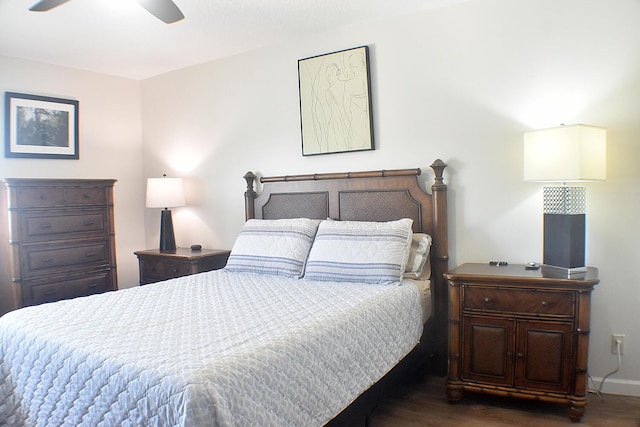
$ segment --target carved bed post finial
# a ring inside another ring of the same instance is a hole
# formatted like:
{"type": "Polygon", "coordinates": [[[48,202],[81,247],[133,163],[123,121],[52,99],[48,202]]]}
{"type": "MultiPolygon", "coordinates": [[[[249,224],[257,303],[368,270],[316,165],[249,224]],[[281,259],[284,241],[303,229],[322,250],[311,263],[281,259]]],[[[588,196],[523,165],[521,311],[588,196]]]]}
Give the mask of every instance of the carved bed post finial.
{"type": "Polygon", "coordinates": [[[447,166],[446,162],[445,164],[441,159],[437,159],[429,166],[434,170],[435,176],[435,184],[433,185],[444,185],[443,182],[443,172],[444,170],[447,166]]]}
{"type": "Polygon", "coordinates": [[[249,170],[243,177],[246,181],[247,185],[247,189],[244,194],[245,198],[245,219],[247,220],[255,218],[255,211],[254,202],[257,195],[254,189],[254,183],[256,179],[256,175],[249,170]]]}

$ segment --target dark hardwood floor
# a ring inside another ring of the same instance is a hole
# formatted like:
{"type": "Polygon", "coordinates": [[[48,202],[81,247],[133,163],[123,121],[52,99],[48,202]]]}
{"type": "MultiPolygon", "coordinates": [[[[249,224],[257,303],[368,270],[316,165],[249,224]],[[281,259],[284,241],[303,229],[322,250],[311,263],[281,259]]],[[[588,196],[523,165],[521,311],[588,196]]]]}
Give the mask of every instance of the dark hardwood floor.
{"type": "Polygon", "coordinates": [[[499,397],[473,393],[465,393],[463,400],[456,404],[450,404],[446,398],[445,378],[431,377],[416,377],[413,381],[401,385],[376,408],[370,418],[370,427],[464,426],[479,427],[523,426],[528,427],[584,426],[593,427],[640,427],[640,397],[589,394],[589,400],[584,417],[579,425],[570,421],[566,405],[499,397]]]}

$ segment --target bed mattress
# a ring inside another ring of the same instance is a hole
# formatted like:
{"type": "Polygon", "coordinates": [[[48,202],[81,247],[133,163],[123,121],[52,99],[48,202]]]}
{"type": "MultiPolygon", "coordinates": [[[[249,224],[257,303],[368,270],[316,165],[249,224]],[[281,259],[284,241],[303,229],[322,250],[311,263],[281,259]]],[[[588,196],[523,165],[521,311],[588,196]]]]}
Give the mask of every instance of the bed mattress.
{"type": "Polygon", "coordinates": [[[408,281],[389,286],[309,281],[218,270],[135,288],[16,310],[0,318],[0,419],[8,426],[85,426],[142,425],[182,426],[287,425],[322,425],[331,419],[395,365],[417,344],[423,328],[420,290],[408,281]]]}

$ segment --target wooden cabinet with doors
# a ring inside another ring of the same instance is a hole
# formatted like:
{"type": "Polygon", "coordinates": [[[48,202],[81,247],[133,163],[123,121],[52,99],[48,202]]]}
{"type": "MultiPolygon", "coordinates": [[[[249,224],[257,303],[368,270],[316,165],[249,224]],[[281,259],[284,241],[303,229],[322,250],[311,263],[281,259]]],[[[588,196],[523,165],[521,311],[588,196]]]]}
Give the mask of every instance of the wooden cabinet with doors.
{"type": "Polygon", "coordinates": [[[584,277],[570,279],[545,276],[542,270],[526,270],[524,265],[492,266],[488,264],[464,264],[444,274],[449,282],[450,305],[449,310],[450,333],[449,352],[449,377],[447,383],[448,399],[453,402],[461,399],[465,390],[514,397],[568,404],[571,419],[578,422],[583,415],[587,401],[587,363],[591,291],[598,282],[597,269],[589,267],[584,277]]]}

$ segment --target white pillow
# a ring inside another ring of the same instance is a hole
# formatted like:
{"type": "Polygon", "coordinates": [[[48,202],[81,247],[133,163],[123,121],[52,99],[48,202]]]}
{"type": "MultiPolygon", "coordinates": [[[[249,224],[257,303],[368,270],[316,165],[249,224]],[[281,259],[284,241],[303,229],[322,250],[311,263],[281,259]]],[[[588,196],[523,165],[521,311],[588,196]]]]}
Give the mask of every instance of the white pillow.
{"type": "Polygon", "coordinates": [[[400,220],[387,222],[333,221],[321,221],[306,264],[304,279],[313,280],[386,284],[400,281],[406,265],[412,236],[411,226],[413,221],[405,218],[400,220]]]}
{"type": "Polygon", "coordinates": [[[407,263],[403,276],[405,279],[430,278],[430,265],[427,264],[429,258],[430,248],[432,240],[428,234],[420,233],[414,233],[412,239],[410,250],[407,263]]]}
{"type": "Polygon", "coordinates": [[[229,271],[267,274],[295,278],[300,278],[303,274],[305,262],[320,221],[304,218],[296,218],[294,219],[264,220],[252,219],[247,221],[240,232],[234,244],[225,269],[229,271]]]}

